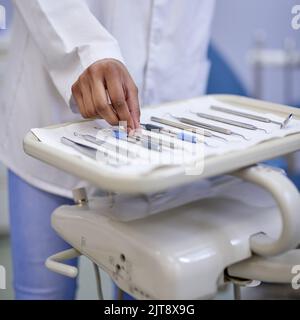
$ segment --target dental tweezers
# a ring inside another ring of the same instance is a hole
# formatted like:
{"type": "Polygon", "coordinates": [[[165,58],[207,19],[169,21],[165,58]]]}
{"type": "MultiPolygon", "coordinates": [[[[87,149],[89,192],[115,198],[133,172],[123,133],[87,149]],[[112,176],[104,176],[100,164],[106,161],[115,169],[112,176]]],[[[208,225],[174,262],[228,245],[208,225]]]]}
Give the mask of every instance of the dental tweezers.
{"type": "Polygon", "coordinates": [[[84,145],[71,140],[65,137],[62,137],[60,142],[67,146],[71,147],[75,150],[82,154],[94,160],[96,160],[97,153],[97,149],[95,148],[88,147],[84,145]]]}
{"type": "Polygon", "coordinates": [[[129,151],[129,150],[118,145],[115,145],[104,140],[98,138],[91,135],[86,134],[82,134],[75,132],[74,134],[75,136],[83,139],[88,142],[92,143],[99,146],[103,146],[109,150],[114,151],[116,151],[122,155],[129,156],[133,158],[137,157],[136,156],[134,153],[129,151]]]}
{"type": "MultiPolygon", "coordinates": [[[[92,148],[94,147],[87,146],[78,142],[65,137],[62,137],[60,142],[67,146],[71,147],[75,150],[84,155],[94,160],[97,160],[97,155],[99,151],[97,148],[92,148]]],[[[126,164],[126,163],[123,159],[123,162],[120,162],[120,159],[118,159],[119,164],[114,163],[110,163],[111,166],[116,167],[120,167],[118,166],[122,164],[126,164]]],[[[115,160],[113,157],[107,154],[108,157],[114,160],[115,160]]]]}
{"type": "Polygon", "coordinates": [[[281,129],[284,129],[289,123],[293,117],[293,114],[289,114],[287,118],[282,122],[275,121],[271,119],[264,117],[247,113],[245,112],[238,111],[227,108],[216,106],[211,106],[211,109],[217,111],[242,117],[254,120],[261,122],[267,123],[271,123],[279,125],[281,129]]]}

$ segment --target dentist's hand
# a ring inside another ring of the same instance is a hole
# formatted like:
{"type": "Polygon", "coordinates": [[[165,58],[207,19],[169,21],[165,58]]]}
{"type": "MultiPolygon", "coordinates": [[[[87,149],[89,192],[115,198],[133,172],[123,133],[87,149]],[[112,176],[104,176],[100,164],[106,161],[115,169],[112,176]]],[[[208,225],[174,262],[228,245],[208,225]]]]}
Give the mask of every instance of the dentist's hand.
{"type": "Polygon", "coordinates": [[[140,120],[140,110],[138,98],[138,90],[126,67],[119,61],[112,59],[105,59],[98,61],[85,70],[74,85],[72,87],[72,92],[80,111],[81,115],[85,118],[101,117],[112,125],[117,125],[121,121],[126,121],[129,130],[133,130],[139,128],[140,120]],[[108,103],[107,92],[111,101],[111,105],[108,103]]]}

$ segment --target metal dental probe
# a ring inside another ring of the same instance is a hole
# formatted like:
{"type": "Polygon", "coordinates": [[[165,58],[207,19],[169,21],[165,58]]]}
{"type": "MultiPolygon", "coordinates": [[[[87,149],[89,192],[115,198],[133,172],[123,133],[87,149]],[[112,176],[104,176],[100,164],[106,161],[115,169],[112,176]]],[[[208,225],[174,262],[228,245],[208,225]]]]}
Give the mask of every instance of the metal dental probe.
{"type": "MultiPolygon", "coordinates": [[[[149,141],[148,136],[145,140],[145,138],[135,137],[128,136],[128,135],[124,130],[116,129],[114,130],[109,130],[112,134],[117,140],[121,140],[129,143],[137,145],[137,143],[140,143],[141,146],[146,149],[159,152],[163,152],[162,147],[157,144],[156,144],[151,141],[149,141]]],[[[103,130],[102,128],[94,127],[94,129],[99,130],[103,130]]]]}
{"type": "Polygon", "coordinates": [[[151,124],[142,124],[140,125],[146,129],[146,130],[151,132],[152,131],[156,132],[169,136],[175,137],[179,140],[196,144],[197,142],[197,137],[189,134],[181,133],[176,132],[165,128],[163,127],[151,124]]]}
{"type": "Polygon", "coordinates": [[[158,149],[156,151],[162,152],[163,150],[163,146],[164,146],[170,149],[174,149],[175,147],[174,143],[169,143],[166,141],[161,140],[163,139],[156,138],[148,134],[139,133],[136,132],[132,137],[134,139],[139,142],[141,141],[145,143],[148,143],[148,146],[152,146],[154,143],[154,146],[159,146],[154,148],[158,149]]]}
{"type": "Polygon", "coordinates": [[[179,117],[177,117],[171,114],[168,114],[172,117],[183,123],[198,127],[216,132],[227,135],[234,135],[239,136],[248,141],[250,140],[243,135],[232,131],[232,130],[212,125],[208,125],[208,124],[196,121],[191,119],[179,117]]]}
{"type": "Polygon", "coordinates": [[[217,116],[204,113],[196,112],[190,110],[191,113],[196,115],[201,118],[218,122],[234,126],[250,130],[261,130],[266,133],[268,132],[264,129],[251,124],[238,121],[232,120],[217,116]]]}
{"type": "Polygon", "coordinates": [[[182,141],[194,144],[197,144],[198,142],[203,143],[207,146],[210,147],[215,148],[215,146],[213,146],[207,143],[206,141],[200,140],[194,135],[192,135],[182,132],[178,132],[164,128],[165,127],[158,126],[151,124],[141,124],[146,130],[151,131],[156,131],[162,134],[169,135],[167,136],[172,136],[182,141]]]}
{"type": "Polygon", "coordinates": [[[284,129],[289,123],[293,117],[294,116],[293,114],[289,114],[289,115],[282,123],[268,118],[251,114],[244,112],[234,110],[227,108],[216,106],[211,106],[211,109],[217,111],[242,117],[254,120],[261,122],[267,123],[271,123],[279,125],[281,129],[284,129]]]}
{"type": "Polygon", "coordinates": [[[293,114],[289,114],[289,115],[284,121],[281,126],[281,129],[283,129],[287,127],[287,126],[293,118],[294,116],[293,114]]]}
{"type": "MultiPolygon", "coordinates": [[[[160,118],[156,117],[151,117],[151,121],[169,126],[179,129],[189,131],[196,134],[200,134],[196,132],[196,128],[191,126],[179,123],[165,119],[160,118]]],[[[214,138],[222,140],[227,142],[229,141],[225,138],[214,134],[209,131],[205,130],[200,135],[211,138],[214,138]]]]}

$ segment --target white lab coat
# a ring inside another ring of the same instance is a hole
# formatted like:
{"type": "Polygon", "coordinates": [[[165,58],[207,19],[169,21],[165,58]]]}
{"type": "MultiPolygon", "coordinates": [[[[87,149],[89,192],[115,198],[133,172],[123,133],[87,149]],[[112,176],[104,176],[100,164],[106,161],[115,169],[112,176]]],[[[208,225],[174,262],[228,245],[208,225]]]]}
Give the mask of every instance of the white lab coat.
{"type": "Polygon", "coordinates": [[[81,118],[70,110],[71,87],[81,73],[90,65],[99,59],[112,58],[122,61],[128,68],[140,90],[140,97],[142,104],[148,104],[193,97],[201,95],[205,92],[209,67],[207,52],[210,28],[214,4],[214,0],[27,0],[13,0],[17,10],[13,27],[12,42],[4,86],[1,90],[0,147],[0,160],[29,183],[46,191],[69,197],[72,189],[86,184],[73,177],[29,157],[24,154],[22,146],[23,137],[31,129],[81,118]]]}

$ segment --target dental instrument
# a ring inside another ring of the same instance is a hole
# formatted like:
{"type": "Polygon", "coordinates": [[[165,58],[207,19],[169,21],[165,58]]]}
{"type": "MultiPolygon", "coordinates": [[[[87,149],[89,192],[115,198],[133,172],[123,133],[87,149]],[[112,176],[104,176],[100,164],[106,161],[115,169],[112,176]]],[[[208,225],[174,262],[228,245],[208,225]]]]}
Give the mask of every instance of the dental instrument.
{"type": "Polygon", "coordinates": [[[92,159],[96,159],[97,151],[97,149],[86,146],[82,144],[80,144],[65,137],[62,137],[60,142],[67,146],[71,147],[75,150],[79,152],[92,159]]]}
{"type": "Polygon", "coordinates": [[[264,117],[248,113],[234,110],[227,108],[216,106],[211,106],[211,109],[217,111],[242,117],[254,120],[261,122],[267,123],[271,123],[279,125],[281,129],[285,129],[292,119],[294,115],[292,113],[288,115],[286,119],[282,122],[275,121],[271,119],[264,117]]]}
{"type": "MultiPolygon", "coordinates": [[[[129,136],[123,129],[119,128],[117,129],[110,130],[106,130],[106,132],[109,132],[115,139],[124,141],[132,144],[139,145],[146,149],[154,151],[161,152],[163,151],[162,146],[159,145],[147,138],[134,136],[129,136]]],[[[103,129],[96,127],[94,127],[94,129],[99,130],[103,130],[103,129]]]]}
{"type": "MultiPolygon", "coordinates": [[[[169,141],[162,139],[162,137],[161,135],[157,136],[152,135],[154,134],[158,134],[156,132],[152,132],[145,130],[143,130],[142,133],[139,134],[135,134],[139,137],[147,137],[151,142],[153,141],[159,145],[163,147],[163,146],[173,150],[175,149],[182,148],[182,146],[180,146],[173,141],[169,141]]],[[[171,136],[168,137],[172,138],[171,136]]]]}
{"type": "Polygon", "coordinates": [[[264,129],[251,124],[238,121],[232,120],[217,116],[204,113],[196,112],[190,110],[191,113],[196,115],[201,118],[218,122],[234,126],[250,130],[260,130],[265,132],[266,133],[268,132],[264,129]]]}
{"type": "Polygon", "coordinates": [[[75,150],[84,155],[94,160],[98,160],[98,155],[100,159],[100,155],[103,154],[111,160],[116,161],[114,162],[110,161],[109,164],[114,167],[118,167],[119,165],[123,165],[128,163],[128,157],[127,160],[124,156],[122,157],[118,154],[116,154],[116,158],[106,152],[102,152],[96,148],[90,147],[65,137],[62,137],[60,142],[67,146],[71,147],[75,150]]]}
{"type": "MultiPolygon", "coordinates": [[[[141,146],[149,150],[160,152],[164,151],[163,150],[162,145],[160,144],[155,143],[151,138],[151,137],[140,135],[134,134],[136,135],[130,136],[127,135],[127,137],[125,139],[127,141],[130,143],[135,144],[140,143],[141,146]]],[[[122,135],[119,135],[119,139],[123,140],[124,139],[123,137],[122,135]]],[[[116,133],[114,133],[115,135],[116,137],[116,133]]]]}
{"type": "Polygon", "coordinates": [[[229,129],[223,128],[218,126],[206,124],[206,123],[199,122],[194,120],[182,117],[178,117],[171,114],[168,114],[172,117],[185,124],[186,124],[198,127],[216,132],[227,135],[232,135],[239,136],[248,141],[250,140],[243,135],[238,133],[237,133],[229,129]]]}
{"type": "Polygon", "coordinates": [[[151,117],[151,121],[169,126],[179,129],[189,131],[199,135],[211,138],[214,138],[222,140],[227,142],[229,141],[225,138],[214,134],[209,131],[205,130],[203,130],[203,133],[198,133],[196,128],[191,126],[179,123],[165,119],[160,118],[156,117],[152,116],[154,117],[151,117]]]}
{"type": "Polygon", "coordinates": [[[179,140],[190,143],[195,144],[200,143],[204,143],[207,147],[216,148],[218,147],[211,145],[207,142],[197,138],[195,135],[191,135],[184,132],[178,132],[164,128],[165,127],[158,126],[151,124],[142,124],[142,125],[146,130],[151,131],[155,131],[166,135],[175,137],[179,140]]]}
{"type": "Polygon", "coordinates": [[[175,137],[179,140],[192,143],[195,144],[197,143],[197,137],[183,132],[178,132],[180,133],[167,129],[166,129],[160,126],[158,126],[151,124],[142,124],[142,128],[143,127],[148,131],[152,131],[167,135],[175,137]]]}
{"type": "Polygon", "coordinates": [[[115,145],[99,138],[100,137],[95,137],[91,135],[86,134],[82,134],[75,132],[74,134],[75,136],[83,139],[88,142],[92,143],[99,146],[102,146],[108,149],[109,150],[116,152],[125,156],[130,156],[128,157],[136,158],[136,155],[132,152],[131,152],[126,148],[124,148],[117,144],[115,145]]]}

